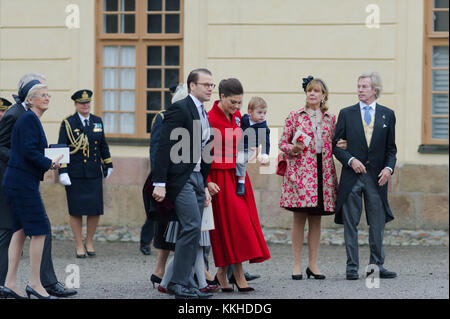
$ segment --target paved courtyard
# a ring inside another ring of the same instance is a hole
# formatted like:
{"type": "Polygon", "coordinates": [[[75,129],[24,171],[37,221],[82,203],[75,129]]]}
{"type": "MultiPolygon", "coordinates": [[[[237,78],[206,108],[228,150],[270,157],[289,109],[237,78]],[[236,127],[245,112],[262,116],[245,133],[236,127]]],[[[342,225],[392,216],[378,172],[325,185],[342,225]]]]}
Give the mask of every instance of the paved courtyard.
{"type": "MultiPolygon", "coordinates": [[[[345,247],[340,245],[321,245],[319,252],[319,266],[323,274],[327,276],[327,280],[306,280],[294,281],[290,278],[292,261],[290,245],[270,243],[269,248],[272,258],[265,263],[257,264],[245,264],[245,268],[252,273],[260,274],[261,278],[250,282],[255,289],[253,293],[215,293],[213,299],[412,299],[449,299],[449,248],[444,246],[386,246],[386,268],[397,272],[399,276],[395,279],[381,279],[379,288],[368,288],[363,273],[369,258],[369,246],[360,246],[361,279],[356,281],[345,281],[345,264],[346,260],[345,247]]],[[[96,242],[97,257],[76,260],[74,242],[67,240],[53,240],[53,256],[56,272],[60,281],[64,283],[70,271],[66,274],[66,266],[74,264],[80,268],[80,287],[77,295],[71,299],[172,299],[173,297],[159,292],[153,288],[149,279],[156,260],[156,250],[149,256],[142,255],[138,248],[138,242],[96,242]]],[[[29,272],[28,251],[28,240],[19,271],[19,287],[25,287],[29,272]]],[[[304,260],[303,269],[307,267],[307,245],[303,251],[304,260]]],[[[211,273],[215,274],[216,270],[211,257],[211,273]]]]}

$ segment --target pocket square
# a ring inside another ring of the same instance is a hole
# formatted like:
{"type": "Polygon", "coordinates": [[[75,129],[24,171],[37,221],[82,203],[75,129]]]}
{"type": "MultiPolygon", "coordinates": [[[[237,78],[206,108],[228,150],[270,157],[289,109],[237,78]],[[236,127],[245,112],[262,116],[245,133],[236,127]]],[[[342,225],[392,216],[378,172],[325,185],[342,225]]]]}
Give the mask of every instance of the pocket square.
{"type": "Polygon", "coordinates": [[[386,128],[388,126],[385,124],[383,124],[383,128],[386,128]]]}

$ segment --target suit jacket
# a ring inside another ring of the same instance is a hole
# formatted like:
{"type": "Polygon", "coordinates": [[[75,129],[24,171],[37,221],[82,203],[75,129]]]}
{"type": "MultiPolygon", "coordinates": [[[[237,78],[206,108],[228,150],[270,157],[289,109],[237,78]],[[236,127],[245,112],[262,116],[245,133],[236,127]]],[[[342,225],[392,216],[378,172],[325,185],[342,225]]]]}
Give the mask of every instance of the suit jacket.
{"type": "Polygon", "coordinates": [[[20,104],[15,104],[9,108],[1,119],[0,122],[0,228],[8,229],[12,229],[12,218],[2,190],[2,184],[3,176],[7,166],[10,157],[11,141],[11,136],[13,129],[14,125],[19,117],[25,112],[25,108],[20,104]]]}
{"type": "MultiPolygon", "coordinates": [[[[342,207],[357,180],[358,176],[348,164],[349,160],[352,156],[361,161],[366,167],[367,172],[378,186],[378,176],[383,168],[388,167],[395,169],[397,148],[395,142],[395,126],[396,120],[394,112],[390,109],[382,105],[376,104],[374,127],[371,140],[369,147],[366,141],[359,103],[358,104],[342,109],[339,114],[336,128],[335,137],[333,141],[333,152],[336,157],[342,164],[342,170],[339,184],[335,222],[339,224],[343,224],[342,217],[342,207]],[[347,140],[347,149],[345,150],[336,147],[336,143],[341,138],[347,140]]],[[[379,193],[384,205],[386,212],[386,223],[394,219],[394,218],[388,203],[388,183],[383,186],[378,187],[379,193]]]]}
{"type": "MultiPolygon", "coordinates": [[[[108,145],[105,139],[103,122],[100,117],[90,114],[89,119],[89,125],[86,130],[77,112],[66,119],[70,126],[69,130],[73,136],[75,140],[83,133],[88,136],[88,145],[84,151],[80,148],[76,153],[70,155],[70,163],[66,165],[61,166],[58,173],[68,173],[70,178],[98,178],[102,176],[102,167],[101,163],[102,159],[107,169],[113,166],[108,145]]],[[[58,144],[67,144],[70,148],[70,152],[74,151],[75,146],[71,144],[71,140],[67,132],[65,120],[61,124],[59,133],[58,144]]]]}
{"type": "Polygon", "coordinates": [[[150,147],[150,163],[151,171],[153,171],[155,166],[156,157],[157,151],[158,153],[159,143],[160,133],[164,116],[164,110],[156,115],[153,123],[151,128],[150,147]]]}
{"type": "MultiPolygon", "coordinates": [[[[194,119],[200,125],[200,118],[194,102],[188,95],[185,99],[176,102],[166,111],[162,125],[159,141],[158,151],[156,155],[154,171],[152,173],[152,183],[166,183],[166,197],[173,203],[177,196],[186,183],[190,175],[193,171],[201,155],[202,145],[201,136],[201,128],[194,130],[194,119]],[[181,162],[175,163],[171,157],[171,151],[173,146],[178,143],[187,143],[178,148],[178,156],[183,159],[181,162]],[[179,131],[182,135],[178,135],[176,140],[171,140],[170,135],[174,129],[183,129],[184,133],[179,131]],[[189,149],[185,148],[188,144],[189,149]]],[[[211,163],[205,163],[202,155],[201,169],[205,187],[207,184],[207,178],[211,163]]],[[[213,138],[211,136],[208,142],[209,144],[213,138]]]]}
{"type": "Polygon", "coordinates": [[[10,158],[8,164],[8,171],[11,167],[12,174],[6,173],[3,181],[3,185],[13,188],[24,189],[27,187],[22,178],[14,178],[14,174],[21,176],[26,176],[36,181],[43,180],[45,172],[51,168],[52,160],[44,156],[44,149],[48,146],[46,137],[41,123],[37,115],[32,111],[28,109],[16,122],[14,126],[11,138],[11,149],[10,158]]]}

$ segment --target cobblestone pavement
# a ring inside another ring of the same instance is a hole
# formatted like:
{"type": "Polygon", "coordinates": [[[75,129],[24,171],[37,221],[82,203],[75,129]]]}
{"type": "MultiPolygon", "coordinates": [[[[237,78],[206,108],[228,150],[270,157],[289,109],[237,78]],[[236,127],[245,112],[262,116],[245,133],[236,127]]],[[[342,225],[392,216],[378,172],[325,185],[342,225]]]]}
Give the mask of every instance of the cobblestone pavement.
{"type": "MultiPolygon", "coordinates": [[[[442,230],[385,230],[384,243],[385,246],[449,246],[449,232],[442,230]]],[[[140,228],[116,227],[100,226],[97,231],[94,240],[101,242],[140,242],[140,228]]],[[[291,244],[290,235],[290,230],[274,229],[262,229],[267,243],[279,244],[291,244]]],[[[321,241],[321,245],[344,245],[344,241],[343,228],[332,229],[333,228],[322,229],[321,241]]],[[[69,226],[57,226],[52,228],[53,238],[57,240],[71,240],[73,236],[69,226]]],[[[359,230],[359,245],[368,245],[368,231],[364,230],[359,230]]],[[[85,235],[86,230],[84,226],[83,231],[85,235]]],[[[307,236],[305,236],[305,244],[307,241],[307,236]]]]}

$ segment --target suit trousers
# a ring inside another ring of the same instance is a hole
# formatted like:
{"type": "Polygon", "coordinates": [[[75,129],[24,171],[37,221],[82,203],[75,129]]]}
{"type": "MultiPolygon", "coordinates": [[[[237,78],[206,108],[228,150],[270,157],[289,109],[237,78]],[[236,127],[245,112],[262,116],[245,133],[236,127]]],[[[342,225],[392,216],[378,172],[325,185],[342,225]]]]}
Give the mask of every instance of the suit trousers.
{"type": "MultiPolygon", "coordinates": [[[[44,287],[47,287],[54,284],[58,282],[54,269],[51,254],[52,244],[52,240],[51,229],[50,234],[46,235],[43,250],[40,272],[41,282],[44,287]]],[[[5,282],[8,269],[8,255],[9,245],[13,234],[11,229],[0,229],[0,286],[3,286],[5,282]]]]}
{"type": "Polygon", "coordinates": [[[378,185],[368,173],[359,176],[348,197],[342,208],[344,227],[344,235],[347,257],[346,272],[358,271],[359,266],[358,243],[358,232],[357,227],[360,221],[362,210],[362,197],[364,193],[364,203],[369,230],[370,261],[369,264],[376,264],[381,270],[383,266],[385,256],[383,246],[383,239],[386,220],[386,212],[382,201],[378,192],[378,185]]]}
{"type": "Polygon", "coordinates": [[[177,239],[175,248],[173,266],[173,274],[170,283],[179,284],[187,287],[191,286],[189,278],[191,274],[196,258],[201,233],[201,225],[205,196],[203,178],[201,172],[192,172],[188,180],[176,198],[174,205],[175,207],[175,212],[182,227],[177,239]]]}

